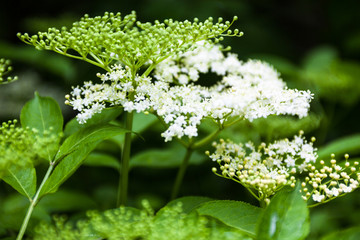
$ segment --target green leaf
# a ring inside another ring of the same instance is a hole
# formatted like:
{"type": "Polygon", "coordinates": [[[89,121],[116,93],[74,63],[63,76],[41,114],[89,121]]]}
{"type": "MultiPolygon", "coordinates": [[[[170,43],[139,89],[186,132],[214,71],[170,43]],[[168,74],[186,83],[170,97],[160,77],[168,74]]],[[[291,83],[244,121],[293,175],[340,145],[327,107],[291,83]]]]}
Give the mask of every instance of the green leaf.
{"type": "Polygon", "coordinates": [[[238,201],[224,200],[218,200],[214,201],[210,201],[203,204],[195,210],[201,215],[205,215],[210,216],[220,221],[229,226],[237,229],[250,236],[255,236],[256,224],[263,210],[264,209],[259,208],[243,202],[238,201]]]}
{"type": "Polygon", "coordinates": [[[56,167],[42,188],[39,196],[41,197],[49,193],[53,193],[57,191],[60,185],[68,179],[77,169],[81,165],[83,161],[87,156],[96,146],[97,142],[93,142],[95,143],[85,145],[63,158],[62,160],[56,167]]]}
{"type": "Polygon", "coordinates": [[[331,233],[320,239],[323,240],[356,240],[360,239],[360,227],[354,227],[343,230],[331,233]]]}
{"type": "Polygon", "coordinates": [[[60,139],[60,134],[63,128],[63,118],[60,107],[56,101],[49,97],[43,97],[39,96],[39,94],[35,92],[35,97],[31,100],[26,103],[22,109],[20,116],[21,124],[23,128],[29,127],[31,129],[36,129],[38,130],[37,134],[44,137],[45,133],[55,134],[55,138],[58,138],[52,144],[46,147],[46,152],[44,157],[51,161],[57,150],[60,139]]]}
{"type": "Polygon", "coordinates": [[[8,169],[6,174],[2,178],[4,181],[10,185],[21,194],[28,198],[30,200],[35,195],[36,189],[36,171],[34,167],[31,167],[27,168],[12,168],[8,169]]]}
{"type": "MultiPolygon", "coordinates": [[[[131,136],[134,139],[138,136],[143,132],[145,131],[156,122],[159,120],[152,114],[136,113],[135,111],[133,119],[133,132],[138,133],[131,136]]],[[[122,146],[124,141],[124,138],[121,136],[116,136],[111,139],[112,140],[118,144],[120,146],[122,146]]]]}
{"type": "Polygon", "coordinates": [[[137,133],[141,133],[147,129],[156,122],[158,121],[157,117],[152,114],[136,113],[134,113],[133,126],[133,131],[137,133]]]}
{"type": "Polygon", "coordinates": [[[306,202],[302,198],[301,194],[296,187],[296,190],[289,191],[285,189],[279,192],[271,201],[269,205],[265,210],[257,225],[257,239],[262,240],[298,240],[305,239],[309,232],[310,227],[309,218],[309,213],[306,202]]]}
{"type": "Polygon", "coordinates": [[[55,157],[55,161],[61,160],[64,157],[73,152],[79,148],[87,144],[104,140],[105,139],[115,136],[129,131],[120,127],[107,124],[100,124],[98,125],[92,125],[86,128],[83,128],[67,138],[60,147],[60,148],[55,157]]]}
{"type": "Polygon", "coordinates": [[[102,153],[93,152],[88,155],[84,162],[84,165],[96,167],[109,167],[118,170],[120,169],[120,164],[118,159],[108,154],[102,153]]]}
{"type": "Polygon", "coordinates": [[[180,201],[182,204],[182,208],[184,213],[189,213],[198,207],[202,204],[213,200],[212,198],[196,196],[186,196],[188,197],[184,197],[176,199],[168,203],[167,206],[174,206],[178,204],[180,201]]]}
{"type": "Polygon", "coordinates": [[[63,118],[60,107],[56,101],[49,97],[43,97],[39,96],[39,94],[35,92],[35,97],[31,100],[26,103],[22,109],[20,117],[22,127],[29,127],[30,129],[34,128],[38,130],[40,135],[43,135],[44,131],[48,131],[52,128],[53,133],[61,133],[63,128],[63,118]]]}
{"type": "Polygon", "coordinates": [[[87,120],[87,122],[83,124],[79,124],[76,118],[71,119],[66,125],[64,130],[64,134],[65,136],[69,136],[79,130],[97,124],[104,124],[109,122],[117,118],[122,112],[123,107],[110,107],[112,108],[108,108],[104,109],[99,113],[94,114],[91,119],[87,120]]]}
{"type": "Polygon", "coordinates": [[[355,134],[355,135],[344,137],[334,141],[323,147],[319,148],[318,153],[319,159],[327,159],[331,157],[329,156],[333,153],[336,155],[343,155],[346,153],[352,154],[356,154],[360,152],[360,134],[355,134]]]}
{"type": "Polygon", "coordinates": [[[69,177],[70,177],[83,162],[88,155],[96,146],[100,142],[107,138],[120,134],[122,134],[129,131],[119,127],[113,126],[108,124],[106,125],[94,125],[84,129],[82,129],[66,139],[60,148],[56,156],[55,161],[59,162],[52,173],[41,191],[40,196],[50,193],[56,192],[59,186],[69,177]]]}
{"type": "MultiPolygon", "coordinates": [[[[166,149],[152,149],[141,152],[137,154],[132,157],[130,163],[130,167],[148,167],[165,168],[169,168],[176,167],[180,166],[183,160],[185,153],[185,149],[181,147],[173,147],[166,149]]],[[[194,152],[190,160],[190,164],[198,165],[205,161],[205,157],[196,152],[194,152]]]]}

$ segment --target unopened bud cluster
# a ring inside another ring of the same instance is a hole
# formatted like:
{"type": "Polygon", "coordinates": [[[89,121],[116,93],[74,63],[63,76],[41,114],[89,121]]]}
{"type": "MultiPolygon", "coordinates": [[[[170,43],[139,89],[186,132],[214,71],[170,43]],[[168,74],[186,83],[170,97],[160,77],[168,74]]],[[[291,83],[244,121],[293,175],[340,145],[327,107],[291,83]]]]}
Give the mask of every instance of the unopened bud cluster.
{"type": "Polygon", "coordinates": [[[12,120],[14,121],[3,122],[0,127],[0,176],[6,173],[9,168],[14,167],[25,167],[34,164],[38,158],[47,158],[47,152],[46,148],[50,146],[53,143],[57,141],[56,136],[52,135],[50,131],[46,131],[40,135],[37,129],[22,128],[17,126],[17,120],[12,120]]]}
{"type": "Polygon", "coordinates": [[[11,61],[3,58],[1,58],[0,61],[0,84],[4,84],[12,82],[17,80],[18,79],[17,76],[13,77],[7,76],[12,70],[11,61]]]}
{"type": "Polygon", "coordinates": [[[195,18],[193,22],[187,20],[183,21],[175,21],[172,19],[168,19],[163,22],[157,20],[153,23],[148,22],[143,23],[136,20],[136,14],[133,10],[130,14],[123,16],[119,13],[112,13],[106,12],[103,16],[99,16],[92,18],[86,15],[79,21],[74,23],[70,29],[63,27],[61,29],[53,28],[49,28],[47,32],[39,32],[38,34],[31,36],[27,34],[18,34],[19,38],[26,43],[34,46],[38,49],[42,49],[51,50],[61,54],[90,62],[103,68],[109,70],[108,66],[116,61],[120,61],[121,63],[134,69],[138,69],[144,64],[150,61],[154,63],[160,62],[167,57],[187,50],[196,42],[202,40],[212,38],[216,42],[221,41],[224,36],[240,36],[243,34],[237,30],[232,31],[228,29],[237,18],[235,16],[232,22],[224,21],[220,18],[215,23],[212,17],[202,22],[195,18]]]}

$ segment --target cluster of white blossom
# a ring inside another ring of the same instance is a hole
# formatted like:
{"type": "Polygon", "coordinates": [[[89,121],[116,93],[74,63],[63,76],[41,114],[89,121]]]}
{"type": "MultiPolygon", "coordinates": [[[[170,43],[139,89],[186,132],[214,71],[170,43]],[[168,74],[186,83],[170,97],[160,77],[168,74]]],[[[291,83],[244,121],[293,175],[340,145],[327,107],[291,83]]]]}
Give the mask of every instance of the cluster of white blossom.
{"type": "Polygon", "coordinates": [[[208,73],[210,70],[222,76],[226,74],[226,69],[233,70],[238,69],[240,63],[235,54],[229,55],[229,60],[225,57],[220,48],[219,45],[215,45],[205,41],[202,41],[197,43],[194,50],[185,53],[175,58],[169,58],[157,65],[154,73],[154,77],[159,80],[174,83],[185,85],[192,81],[194,82],[198,80],[200,76],[200,73],[208,73]],[[231,58],[232,55],[235,61],[229,61],[231,58]]]}
{"type": "Polygon", "coordinates": [[[155,71],[155,79],[137,76],[133,81],[128,69],[124,69],[117,65],[109,72],[100,76],[103,82],[102,84],[85,83],[83,87],[76,87],[67,98],[67,103],[80,112],[77,117],[80,123],[84,123],[95,113],[99,112],[108,105],[122,105],[125,111],[134,111],[141,112],[148,111],[156,114],[161,117],[168,127],[162,135],[168,141],[175,137],[179,138],[186,136],[190,138],[198,135],[197,128],[203,118],[211,118],[222,125],[231,117],[250,120],[274,114],[289,114],[303,117],[307,115],[312,95],[309,91],[302,91],[287,89],[285,83],[279,78],[279,74],[269,65],[260,61],[252,60],[243,63],[233,54],[224,55],[219,46],[203,42],[193,51],[185,53],[176,60],[170,59],[158,65],[155,71]],[[215,86],[205,87],[193,84],[199,77],[199,73],[206,73],[210,70],[223,77],[215,86]]]}
{"type": "Polygon", "coordinates": [[[320,203],[329,201],[337,197],[350,192],[359,187],[360,176],[358,162],[354,162],[352,165],[347,161],[348,155],[345,156],[346,160],[344,166],[336,165],[336,160],[332,159],[328,165],[323,160],[317,161],[318,156],[316,150],[313,146],[314,138],[309,142],[302,136],[303,132],[300,130],[300,134],[291,141],[287,139],[282,140],[266,145],[264,142],[255,148],[253,143],[239,144],[235,144],[229,140],[225,141],[221,139],[219,143],[214,142],[213,145],[216,149],[213,154],[206,152],[213,161],[217,161],[220,166],[221,174],[217,173],[218,169],[214,167],[213,172],[219,176],[234,180],[247,188],[258,200],[268,202],[269,198],[285,185],[294,187],[297,180],[304,179],[301,184],[301,190],[304,200],[310,200],[320,203]]]}
{"type": "Polygon", "coordinates": [[[337,164],[333,154],[330,164],[326,164],[322,159],[320,162],[321,167],[316,167],[313,165],[308,165],[305,170],[308,171],[308,175],[302,183],[302,192],[304,193],[303,198],[306,200],[312,198],[313,201],[320,203],[327,202],[337,197],[341,196],[354,190],[359,187],[360,176],[359,169],[359,162],[356,161],[351,164],[348,160],[347,162],[349,156],[346,153],[345,158],[346,160],[344,164],[337,164]]]}
{"type": "MultiPolygon", "coordinates": [[[[150,78],[135,76],[135,82],[130,80],[131,78],[131,74],[128,68],[124,68],[119,65],[114,65],[111,72],[102,75],[98,74],[102,81],[102,84],[94,84],[90,81],[84,83],[83,87],[74,87],[70,95],[66,95],[66,104],[72,106],[74,110],[81,112],[76,116],[79,123],[83,124],[95,114],[100,112],[108,106],[122,105],[126,111],[132,111],[131,102],[129,99],[129,95],[135,91],[135,86],[137,85],[144,86],[150,84],[150,78]]],[[[133,100],[135,101],[140,97],[138,96],[133,100]]],[[[145,106],[142,110],[148,109],[145,106]]]]}
{"type": "MultiPolygon", "coordinates": [[[[220,166],[221,174],[216,175],[235,180],[247,188],[260,200],[268,201],[269,197],[273,195],[277,191],[286,185],[290,185],[295,186],[296,179],[294,174],[305,169],[304,166],[316,162],[317,154],[312,142],[307,142],[300,132],[300,136],[295,136],[293,140],[284,139],[267,145],[262,142],[256,149],[252,141],[245,144],[236,144],[229,140],[225,141],[221,139],[219,143],[214,142],[213,145],[216,149],[213,154],[207,153],[213,161],[217,161],[220,166]]],[[[217,174],[217,168],[213,168],[213,172],[217,174]]]]}

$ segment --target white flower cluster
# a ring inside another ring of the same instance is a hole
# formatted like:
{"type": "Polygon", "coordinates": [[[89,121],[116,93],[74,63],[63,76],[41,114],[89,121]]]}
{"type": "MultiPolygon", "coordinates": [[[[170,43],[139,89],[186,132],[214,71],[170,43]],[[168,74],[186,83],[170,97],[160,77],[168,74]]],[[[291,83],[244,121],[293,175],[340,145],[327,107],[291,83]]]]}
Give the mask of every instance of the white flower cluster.
{"type": "Polygon", "coordinates": [[[337,197],[341,196],[354,190],[359,187],[360,176],[358,164],[360,163],[356,161],[351,164],[347,160],[349,155],[345,155],[346,162],[342,166],[337,163],[333,156],[328,167],[322,159],[320,162],[321,167],[317,168],[312,165],[308,165],[306,169],[309,172],[308,175],[302,183],[302,191],[304,194],[303,198],[306,200],[312,198],[313,201],[318,203],[327,202],[337,197]]]}
{"type": "MultiPolygon", "coordinates": [[[[114,65],[111,72],[101,75],[97,75],[102,79],[102,84],[94,84],[90,81],[84,83],[83,87],[73,87],[73,90],[70,95],[66,95],[66,104],[72,106],[74,110],[81,112],[76,116],[79,123],[83,124],[95,114],[100,112],[108,106],[123,105],[125,110],[131,111],[134,109],[130,106],[132,102],[129,99],[129,95],[133,93],[136,85],[141,85],[141,86],[150,84],[150,78],[136,76],[134,82],[128,79],[132,78],[128,68],[123,69],[121,65],[114,65]]],[[[148,109],[145,106],[142,110],[148,109]]]]}
{"type": "Polygon", "coordinates": [[[317,152],[313,145],[314,138],[308,143],[302,135],[302,130],[298,136],[294,136],[293,140],[284,139],[267,145],[263,143],[257,148],[250,142],[246,144],[236,144],[230,141],[219,140],[221,142],[212,144],[216,149],[213,154],[207,153],[213,161],[217,161],[220,166],[221,174],[217,173],[218,168],[213,168],[213,172],[218,175],[238,182],[247,188],[258,200],[268,202],[270,197],[285,185],[295,186],[297,179],[304,179],[301,184],[301,190],[304,200],[312,199],[312,201],[320,203],[326,202],[350,192],[359,187],[360,175],[359,162],[355,162],[351,164],[347,160],[349,155],[345,155],[346,161],[341,167],[333,158],[328,165],[322,160],[317,163],[317,152]]]}
{"type": "MultiPolygon", "coordinates": [[[[299,136],[295,136],[293,140],[289,141],[288,139],[277,141],[268,145],[262,143],[257,149],[251,141],[245,144],[236,144],[230,141],[219,140],[221,142],[212,144],[216,149],[213,154],[207,153],[213,161],[217,161],[220,166],[221,174],[217,175],[234,180],[247,188],[260,200],[266,200],[277,191],[286,185],[295,185],[296,180],[294,175],[298,170],[302,171],[307,165],[315,162],[317,157],[316,149],[313,146],[312,142],[307,142],[301,133],[299,136]]],[[[213,167],[213,172],[216,173],[217,169],[213,167]]]]}
{"type": "Polygon", "coordinates": [[[128,69],[123,69],[119,66],[115,66],[111,72],[101,76],[104,84],[93,84],[89,81],[82,88],[77,87],[72,90],[71,97],[67,96],[67,103],[80,112],[78,119],[80,123],[84,123],[95,113],[99,112],[106,107],[106,102],[110,105],[122,105],[125,111],[135,111],[139,112],[150,111],[161,117],[168,127],[162,135],[168,142],[174,137],[180,138],[186,136],[190,138],[198,135],[197,128],[203,118],[211,118],[220,124],[224,124],[231,117],[250,120],[274,114],[289,114],[303,117],[307,115],[312,95],[309,91],[302,91],[287,89],[284,82],[279,78],[279,74],[269,65],[260,61],[252,60],[241,63],[234,54],[224,55],[218,46],[203,42],[194,51],[185,53],[178,60],[172,59],[166,60],[158,65],[155,71],[154,80],[144,77],[138,77],[132,82],[128,69]],[[223,78],[215,85],[211,87],[205,87],[193,84],[199,77],[199,73],[206,73],[211,70],[223,78]],[[106,81],[110,81],[109,85],[106,81]]]}

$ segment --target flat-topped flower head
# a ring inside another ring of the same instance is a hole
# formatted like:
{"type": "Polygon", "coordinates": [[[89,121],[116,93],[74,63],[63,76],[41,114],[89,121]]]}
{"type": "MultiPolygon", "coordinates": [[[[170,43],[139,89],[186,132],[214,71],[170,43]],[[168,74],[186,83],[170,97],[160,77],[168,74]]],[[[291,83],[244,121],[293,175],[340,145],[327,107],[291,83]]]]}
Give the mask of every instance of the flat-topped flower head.
{"type": "Polygon", "coordinates": [[[193,22],[187,20],[183,21],[176,21],[172,19],[168,19],[161,22],[157,20],[153,23],[148,22],[143,23],[136,20],[136,14],[133,10],[130,14],[123,16],[119,13],[110,13],[106,12],[104,16],[92,17],[85,15],[79,22],[74,22],[71,28],[62,27],[61,29],[53,28],[49,28],[47,32],[40,32],[36,35],[30,36],[27,33],[23,34],[18,33],[19,38],[26,43],[34,46],[38,49],[42,49],[51,50],[66,56],[83,60],[108,70],[110,65],[117,61],[136,70],[149,61],[156,64],[170,56],[186,51],[192,47],[195,42],[206,39],[222,40],[224,36],[240,36],[243,34],[237,30],[229,31],[230,26],[238,17],[234,17],[232,22],[228,21],[223,22],[220,17],[216,23],[211,17],[202,22],[195,18],[193,22]]]}
{"type": "Polygon", "coordinates": [[[322,160],[318,161],[317,149],[313,147],[314,137],[310,143],[302,136],[302,131],[298,136],[294,136],[294,140],[285,139],[276,141],[267,145],[263,143],[256,147],[250,142],[243,144],[237,144],[229,140],[225,141],[221,139],[219,143],[215,142],[212,144],[216,149],[214,153],[206,152],[212,160],[219,164],[219,169],[215,167],[212,170],[216,175],[233,180],[241,184],[245,187],[260,201],[269,202],[271,196],[285,186],[295,187],[296,181],[301,181],[301,190],[304,200],[310,202],[310,207],[320,203],[324,203],[350,192],[359,187],[360,175],[359,163],[355,161],[352,164],[347,161],[348,155],[345,156],[346,160],[344,164],[337,164],[336,160],[332,159],[328,165],[322,160]]]}
{"type": "Polygon", "coordinates": [[[316,149],[313,147],[312,142],[307,142],[301,134],[299,136],[295,136],[293,140],[284,139],[267,145],[264,142],[257,147],[251,142],[244,144],[236,144],[229,140],[225,141],[221,139],[219,143],[214,142],[213,146],[217,149],[211,154],[207,152],[210,158],[219,163],[221,174],[217,173],[217,168],[212,169],[217,175],[234,180],[249,189],[256,198],[261,201],[268,199],[284,186],[289,185],[294,185],[296,181],[294,174],[303,171],[303,165],[314,163],[317,157],[316,149]]]}
{"type": "Polygon", "coordinates": [[[78,116],[78,120],[83,123],[95,113],[100,111],[107,106],[122,105],[125,111],[151,112],[159,116],[168,128],[162,135],[167,142],[176,137],[181,139],[184,135],[190,138],[198,136],[198,128],[202,119],[207,118],[213,119],[221,128],[232,119],[246,119],[251,120],[272,115],[289,114],[303,117],[307,115],[312,97],[311,92],[287,89],[285,84],[281,79],[275,69],[268,64],[257,60],[250,60],[246,62],[239,61],[234,54],[224,55],[220,50],[220,46],[207,42],[199,45],[194,51],[183,55],[185,64],[174,65],[174,60],[167,61],[159,65],[160,69],[156,68],[153,79],[143,76],[137,76],[132,81],[133,75],[130,68],[124,68],[116,64],[109,72],[103,75],[99,75],[104,83],[100,84],[87,83],[81,88],[77,87],[73,89],[72,97],[68,96],[68,103],[81,112],[78,116]],[[204,54],[216,55],[213,60],[217,59],[219,65],[227,66],[220,81],[212,87],[205,87],[193,84],[200,71],[210,72],[212,62],[204,56],[201,64],[204,68],[195,65],[196,54],[206,55],[204,54]]]}
{"type": "MultiPolygon", "coordinates": [[[[221,46],[208,42],[204,41],[197,44],[195,50],[187,52],[175,58],[170,58],[159,64],[154,71],[154,76],[157,81],[166,82],[161,85],[166,87],[161,87],[166,91],[165,95],[170,95],[172,100],[177,106],[165,111],[161,111],[160,116],[167,112],[163,119],[172,119],[179,114],[187,119],[194,118],[198,119],[211,118],[218,123],[222,125],[226,124],[228,120],[232,118],[247,119],[251,121],[257,118],[283,114],[297,115],[301,118],[307,116],[312,95],[309,91],[301,91],[294,89],[288,89],[276,70],[268,64],[257,60],[250,60],[246,62],[240,61],[235,54],[230,53],[226,55],[223,52],[221,46]],[[201,73],[207,73],[211,71],[219,75],[221,79],[217,84],[211,87],[201,87],[194,84],[199,78],[201,73]],[[187,99],[184,99],[183,92],[189,92],[185,89],[190,89],[195,92],[193,98],[186,94],[187,99]],[[174,87],[169,87],[174,84],[179,86],[174,87]],[[189,109],[198,109],[192,112],[189,109]]],[[[169,128],[166,136],[171,140],[171,129],[169,128]]],[[[163,101],[159,101],[163,107],[163,101]]],[[[175,129],[179,129],[178,125],[175,129]]]]}

